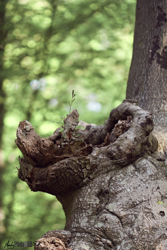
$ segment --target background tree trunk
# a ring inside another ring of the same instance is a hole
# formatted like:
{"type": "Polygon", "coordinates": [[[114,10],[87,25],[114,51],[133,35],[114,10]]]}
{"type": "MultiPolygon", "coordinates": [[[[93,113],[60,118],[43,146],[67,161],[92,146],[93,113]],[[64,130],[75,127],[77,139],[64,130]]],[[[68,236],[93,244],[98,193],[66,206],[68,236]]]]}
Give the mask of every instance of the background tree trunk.
{"type": "MultiPolygon", "coordinates": [[[[1,218],[4,218],[3,203],[3,179],[4,169],[4,163],[2,151],[2,140],[4,124],[5,108],[5,93],[3,89],[3,83],[5,76],[6,75],[2,74],[3,70],[4,54],[4,50],[6,42],[7,30],[7,28],[5,22],[5,9],[7,2],[2,0],[0,2],[0,73],[1,71],[0,76],[0,212],[1,218]],[[6,28],[3,27],[5,26],[6,28]]],[[[1,220],[0,223],[0,247],[5,233],[5,228],[2,221],[4,220],[1,220]]]]}

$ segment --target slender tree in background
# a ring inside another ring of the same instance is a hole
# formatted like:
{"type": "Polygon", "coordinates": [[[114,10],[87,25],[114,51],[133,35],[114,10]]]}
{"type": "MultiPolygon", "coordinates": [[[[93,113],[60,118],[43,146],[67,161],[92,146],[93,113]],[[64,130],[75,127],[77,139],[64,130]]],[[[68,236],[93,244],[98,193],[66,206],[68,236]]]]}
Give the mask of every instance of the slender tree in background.
{"type": "MultiPolygon", "coordinates": [[[[4,186],[3,182],[4,166],[3,155],[2,151],[2,147],[3,143],[2,144],[2,139],[4,128],[5,106],[5,93],[3,87],[3,83],[5,76],[5,74],[3,74],[4,70],[3,66],[4,56],[4,51],[6,43],[7,31],[8,33],[7,27],[5,21],[5,10],[7,2],[8,1],[0,1],[0,46],[0,91],[0,215],[2,219],[4,218],[3,203],[3,192],[4,186]]],[[[4,226],[1,219],[0,226],[0,246],[4,235],[5,234],[1,234],[4,230],[4,226]]]]}
{"type": "Polygon", "coordinates": [[[26,121],[20,122],[17,132],[17,138],[16,143],[22,152],[24,156],[20,161],[19,178],[27,183],[32,191],[42,191],[55,195],[62,204],[66,215],[66,223],[65,230],[59,231],[50,231],[44,235],[37,242],[35,249],[40,250],[44,248],[51,249],[54,244],[55,249],[64,249],[81,250],[92,249],[101,250],[106,249],[142,250],[146,249],[155,250],[167,248],[167,237],[166,233],[167,225],[167,186],[166,149],[163,141],[163,147],[158,147],[158,142],[162,144],[161,139],[158,135],[158,130],[164,135],[166,116],[166,103],[165,92],[167,63],[166,48],[167,7],[164,1],[155,0],[151,1],[137,0],[134,48],[134,52],[129,77],[127,91],[127,99],[119,106],[111,111],[110,115],[103,125],[97,126],[81,122],[85,129],[78,128],[79,115],[76,109],[64,119],[64,125],[56,130],[52,136],[44,139],[38,136],[30,123],[26,121]],[[131,99],[137,99],[141,108],[137,105],[136,101],[131,99]],[[153,119],[155,123],[155,133],[153,129],[153,119]]]}

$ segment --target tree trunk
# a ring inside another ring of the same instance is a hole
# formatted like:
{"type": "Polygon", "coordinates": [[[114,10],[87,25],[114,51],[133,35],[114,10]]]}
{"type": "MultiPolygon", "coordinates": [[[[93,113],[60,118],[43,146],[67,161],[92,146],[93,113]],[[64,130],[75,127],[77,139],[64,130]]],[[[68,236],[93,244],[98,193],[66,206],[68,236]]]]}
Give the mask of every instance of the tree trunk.
{"type": "Polygon", "coordinates": [[[167,121],[167,5],[166,0],[137,0],[136,19],[132,61],[129,76],[127,89],[127,93],[126,97],[129,99],[134,99],[138,100],[139,105],[144,109],[148,110],[153,113],[154,125],[157,126],[166,127],[167,121]]]}
{"type": "Polygon", "coordinates": [[[48,138],[40,138],[35,132],[31,124],[26,121],[21,122],[17,131],[17,138],[16,143],[22,152],[24,156],[20,161],[19,178],[27,183],[32,191],[40,191],[55,195],[62,204],[66,217],[66,223],[65,230],[58,230],[50,231],[44,235],[36,243],[35,250],[47,249],[96,250],[110,249],[131,250],[158,250],[167,249],[167,171],[166,150],[162,155],[157,151],[158,141],[152,133],[154,120],[157,131],[160,126],[165,127],[165,109],[166,105],[165,92],[165,74],[167,67],[166,44],[166,30],[165,25],[167,21],[165,1],[149,1],[139,0],[137,4],[136,26],[135,31],[134,51],[127,89],[127,98],[137,99],[141,108],[137,105],[137,101],[126,100],[118,107],[112,111],[107,121],[101,126],[85,124],[86,128],[82,130],[78,129],[79,115],[75,109],[65,120],[63,128],[57,129],[53,135],[48,138]],[[151,115],[150,110],[153,114],[153,120],[151,115]]]}

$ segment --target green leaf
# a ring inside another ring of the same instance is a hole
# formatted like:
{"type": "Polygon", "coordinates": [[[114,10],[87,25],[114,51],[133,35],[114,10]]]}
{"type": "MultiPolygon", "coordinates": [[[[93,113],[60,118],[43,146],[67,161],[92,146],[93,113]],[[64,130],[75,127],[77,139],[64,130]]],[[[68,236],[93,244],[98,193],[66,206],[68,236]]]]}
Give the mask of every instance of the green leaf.
{"type": "Polygon", "coordinates": [[[158,200],[158,204],[166,205],[162,202],[160,200],[159,202],[158,200]]]}
{"type": "Polygon", "coordinates": [[[64,128],[62,128],[58,131],[61,132],[65,131],[64,130],[64,128]]]}
{"type": "Polygon", "coordinates": [[[77,137],[82,136],[80,135],[82,134],[78,134],[78,135],[75,136],[77,137]]]}
{"type": "Polygon", "coordinates": [[[76,130],[81,129],[85,129],[85,127],[83,127],[80,125],[78,126],[76,126],[76,130]]]}

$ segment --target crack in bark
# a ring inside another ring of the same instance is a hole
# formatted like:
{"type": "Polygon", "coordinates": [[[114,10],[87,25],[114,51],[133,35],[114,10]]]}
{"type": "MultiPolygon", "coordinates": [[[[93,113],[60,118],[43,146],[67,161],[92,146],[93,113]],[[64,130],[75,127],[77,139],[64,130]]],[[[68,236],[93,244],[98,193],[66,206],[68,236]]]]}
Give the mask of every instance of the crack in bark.
{"type": "Polygon", "coordinates": [[[123,224],[120,216],[116,213],[112,211],[112,212],[107,209],[106,209],[109,213],[117,217],[120,222],[120,223],[123,229],[123,224]]]}
{"type": "Polygon", "coordinates": [[[149,51],[149,62],[151,65],[154,59],[154,55],[156,55],[156,52],[160,49],[159,42],[159,36],[157,35],[153,37],[152,41],[152,45],[150,50],[149,51]]]}
{"type": "Polygon", "coordinates": [[[167,46],[164,46],[162,49],[162,53],[161,54],[157,52],[157,62],[160,66],[161,68],[166,69],[167,69],[167,46]]]}
{"type": "Polygon", "coordinates": [[[157,21],[156,28],[162,27],[161,26],[165,23],[167,23],[166,13],[164,12],[162,8],[158,5],[157,8],[158,12],[159,12],[157,17],[157,21]]]}

